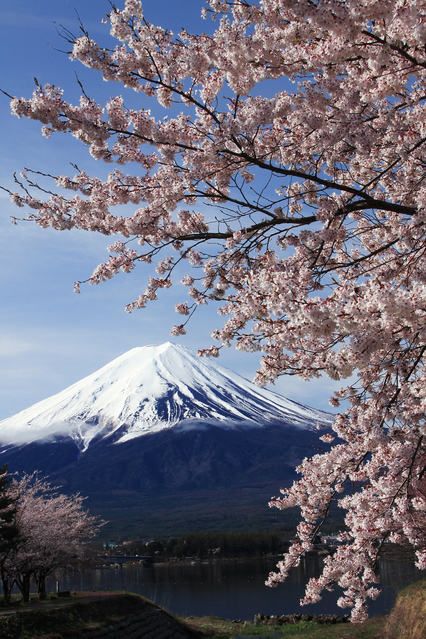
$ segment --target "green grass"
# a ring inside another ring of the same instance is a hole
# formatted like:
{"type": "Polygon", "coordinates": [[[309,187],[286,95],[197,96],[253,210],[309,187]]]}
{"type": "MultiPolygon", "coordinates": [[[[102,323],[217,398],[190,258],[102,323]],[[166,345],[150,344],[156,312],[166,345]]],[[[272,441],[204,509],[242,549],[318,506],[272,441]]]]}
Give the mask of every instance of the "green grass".
{"type": "Polygon", "coordinates": [[[184,617],[179,620],[195,631],[200,632],[202,637],[208,639],[261,639],[278,639],[282,638],[303,639],[378,639],[383,637],[382,632],[387,619],[381,617],[372,619],[363,624],[351,624],[321,625],[316,622],[305,621],[295,624],[287,624],[282,626],[272,625],[256,625],[250,622],[236,623],[213,617],[198,618],[194,617],[184,617]]]}

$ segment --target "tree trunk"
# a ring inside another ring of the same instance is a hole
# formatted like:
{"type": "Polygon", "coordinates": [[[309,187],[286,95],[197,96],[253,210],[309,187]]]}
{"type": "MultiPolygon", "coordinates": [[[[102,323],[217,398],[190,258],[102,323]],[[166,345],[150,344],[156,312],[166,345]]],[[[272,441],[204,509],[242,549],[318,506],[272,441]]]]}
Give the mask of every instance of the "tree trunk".
{"type": "Polygon", "coordinates": [[[44,600],[47,599],[46,586],[46,575],[41,574],[40,573],[38,577],[37,588],[38,596],[40,600],[44,600]]]}
{"type": "Polygon", "coordinates": [[[11,593],[15,580],[11,580],[10,581],[8,577],[2,577],[2,582],[4,601],[6,605],[9,605],[11,601],[11,593]]]}
{"type": "Polygon", "coordinates": [[[30,580],[31,574],[27,573],[18,577],[16,581],[17,584],[21,593],[22,597],[24,603],[28,602],[30,597],[30,580]]]}

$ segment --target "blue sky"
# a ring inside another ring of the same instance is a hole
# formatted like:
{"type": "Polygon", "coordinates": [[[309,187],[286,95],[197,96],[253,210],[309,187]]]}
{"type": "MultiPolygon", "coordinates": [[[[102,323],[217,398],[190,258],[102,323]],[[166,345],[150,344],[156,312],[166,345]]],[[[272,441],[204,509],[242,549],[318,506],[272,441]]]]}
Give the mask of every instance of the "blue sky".
{"type": "MultiPolygon", "coordinates": [[[[171,328],[180,318],[174,312],[174,304],[185,299],[185,289],[178,286],[167,291],[146,309],[127,314],[123,308],[144,291],[147,274],[141,267],[129,275],[123,274],[99,286],[83,286],[80,296],[73,293],[73,281],[86,279],[107,255],[108,238],[89,233],[45,230],[24,221],[12,226],[10,216],[23,212],[11,204],[6,193],[0,190],[0,247],[2,262],[0,273],[0,421],[74,383],[133,347],[168,341],[171,328]]],[[[103,83],[94,73],[69,60],[67,56],[55,50],[67,46],[55,31],[55,21],[77,34],[78,24],[77,11],[85,27],[94,39],[105,41],[109,36],[108,26],[100,23],[110,6],[106,0],[2,0],[0,11],[0,51],[2,66],[0,88],[12,95],[30,97],[34,88],[34,76],[41,84],[50,83],[64,88],[66,100],[77,101],[79,93],[75,72],[96,100],[104,103],[108,96],[120,93],[120,86],[103,83]]],[[[92,174],[105,173],[105,167],[91,159],[86,148],[73,139],[57,135],[47,140],[41,136],[39,123],[18,119],[10,114],[9,100],[0,94],[0,184],[13,190],[13,172],[19,173],[25,167],[58,174],[72,174],[71,161],[92,174]]],[[[183,25],[190,31],[205,31],[209,25],[199,17],[204,2],[200,0],[144,0],[144,10],[147,20],[178,31],[183,25]]],[[[292,377],[283,377],[275,384],[275,390],[292,399],[327,410],[329,396],[335,384],[326,378],[307,383],[292,377]]],[[[213,308],[200,308],[184,338],[179,338],[179,342],[195,350],[213,344],[209,333],[222,322],[213,308]]],[[[253,379],[259,356],[240,353],[232,349],[223,349],[217,362],[253,379]]]]}

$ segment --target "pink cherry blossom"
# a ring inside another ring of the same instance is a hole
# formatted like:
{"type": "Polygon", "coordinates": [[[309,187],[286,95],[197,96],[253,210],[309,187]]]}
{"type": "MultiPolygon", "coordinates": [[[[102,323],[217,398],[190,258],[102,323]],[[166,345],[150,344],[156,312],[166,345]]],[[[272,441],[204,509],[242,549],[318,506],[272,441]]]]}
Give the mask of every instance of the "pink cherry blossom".
{"type": "MultiPolygon", "coordinates": [[[[171,287],[174,267],[186,260],[189,272],[182,280],[192,301],[176,304],[177,313],[191,316],[199,305],[218,302],[224,322],[212,335],[223,345],[262,354],[257,381],[263,385],[285,373],[305,379],[327,375],[343,384],[330,402],[341,409],[330,433],[322,438],[328,449],[299,465],[300,480],[270,503],[281,509],[298,506],[302,512],[297,541],[267,582],[275,586],[310,547],[333,503],[341,507],[347,530],[337,553],[326,561],[322,577],[309,582],[304,603],[318,601],[322,591],[338,583],[345,590],[338,605],[351,608],[354,621],[365,619],[368,602],[378,596],[376,570],[382,544],[408,542],[416,550],[418,567],[426,567],[426,423],[426,255],[426,182],[425,159],[426,123],[426,2],[422,0],[389,1],[329,0],[317,4],[306,0],[208,0],[203,16],[215,19],[212,34],[171,33],[144,21],[140,2],[126,0],[122,10],[113,6],[109,18],[112,34],[119,42],[115,49],[103,47],[84,35],[74,41],[71,57],[140,96],[140,110],[128,108],[124,99],[115,94],[104,107],[83,95],[78,105],[71,105],[57,86],[38,87],[31,98],[12,99],[13,114],[42,122],[44,136],[67,132],[85,144],[93,158],[118,165],[105,180],[80,171],[73,176],[51,176],[59,193],[50,196],[36,187],[37,172],[27,170],[19,192],[9,191],[14,204],[29,207],[28,218],[42,226],[62,230],[77,228],[113,236],[112,255],[86,280],[93,284],[157,261],[145,291],[125,309],[130,312],[157,298],[158,289],[171,287]],[[126,204],[128,213],[116,215],[114,207],[126,204]],[[155,117],[160,104],[168,117],[155,117]]],[[[217,356],[221,346],[211,346],[201,354],[217,356]]],[[[186,333],[184,324],[173,327],[173,336],[186,333]]]]}
{"type": "Polygon", "coordinates": [[[21,480],[13,480],[5,493],[11,499],[14,511],[13,523],[16,529],[16,533],[11,542],[3,545],[0,555],[0,571],[6,601],[9,597],[14,582],[18,585],[24,601],[28,601],[31,578],[36,583],[40,597],[46,597],[45,579],[56,570],[77,569],[91,554],[88,545],[89,540],[96,536],[103,522],[89,515],[83,507],[84,498],[79,495],[66,495],[56,492],[49,483],[33,474],[24,476],[21,480]]]}

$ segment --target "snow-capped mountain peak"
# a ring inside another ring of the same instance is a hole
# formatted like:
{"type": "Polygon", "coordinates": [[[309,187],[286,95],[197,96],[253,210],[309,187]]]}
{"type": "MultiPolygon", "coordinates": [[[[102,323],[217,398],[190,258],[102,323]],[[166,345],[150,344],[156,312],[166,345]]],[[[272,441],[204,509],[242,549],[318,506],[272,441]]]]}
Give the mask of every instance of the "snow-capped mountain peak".
{"type": "Polygon", "coordinates": [[[114,436],[114,441],[121,442],[171,427],[198,428],[211,424],[232,428],[244,426],[260,427],[273,423],[290,424],[304,428],[313,428],[317,422],[329,424],[333,418],[330,414],[301,405],[266,389],[259,388],[236,373],[202,359],[185,347],[168,342],[159,346],[146,346],[132,349],[92,374],[53,396],[34,405],[7,419],[0,421],[0,440],[1,444],[26,443],[47,439],[72,438],[81,450],[85,451],[94,438],[114,436]]]}

